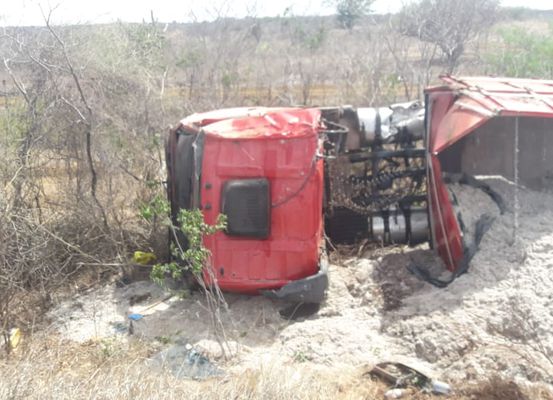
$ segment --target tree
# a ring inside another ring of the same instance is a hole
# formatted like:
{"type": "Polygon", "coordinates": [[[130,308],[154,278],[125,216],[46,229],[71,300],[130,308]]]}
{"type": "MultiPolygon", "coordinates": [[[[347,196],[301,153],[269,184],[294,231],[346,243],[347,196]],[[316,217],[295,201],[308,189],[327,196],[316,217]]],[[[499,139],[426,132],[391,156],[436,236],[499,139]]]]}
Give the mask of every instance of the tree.
{"type": "Polygon", "coordinates": [[[98,27],[52,25],[49,13],[44,15],[45,27],[7,27],[0,30],[0,69],[3,98],[0,108],[0,153],[5,161],[0,167],[0,337],[6,342],[10,328],[16,325],[25,328],[27,315],[19,310],[48,306],[51,293],[77,275],[82,266],[94,263],[98,275],[107,270],[103,263],[122,265],[132,248],[150,248],[149,227],[130,212],[132,205],[148,199],[144,187],[156,181],[158,192],[162,193],[160,170],[162,152],[157,128],[164,125],[164,113],[171,110],[163,95],[167,73],[163,35],[157,24],[117,24],[98,27]]]}
{"type": "Polygon", "coordinates": [[[552,21],[547,32],[541,33],[530,32],[517,27],[513,28],[505,28],[498,31],[503,46],[499,46],[495,49],[486,57],[490,68],[490,73],[497,74],[503,74],[507,76],[531,78],[545,78],[549,79],[553,78],[553,23],[552,21]]]}
{"type": "Polygon", "coordinates": [[[370,7],[374,2],[376,0],[334,0],[333,3],[336,9],[337,17],[339,23],[342,28],[351,30],[354,26],[358,19],[369,14],[371,11],[370,7]]]}
{"type": "Polygon", "coordinates": [[[466,44],[477,37],[495,23],[498,17],[499,0],[467,0],[461,1],[439,0],[417,0],[403,7],[399,15],[398,28],[403,35],[417,38],[423,41],[437,44],[444,56],[448,73],[452,73],[457,66],[460,58],[464,53],[466,44]]]}

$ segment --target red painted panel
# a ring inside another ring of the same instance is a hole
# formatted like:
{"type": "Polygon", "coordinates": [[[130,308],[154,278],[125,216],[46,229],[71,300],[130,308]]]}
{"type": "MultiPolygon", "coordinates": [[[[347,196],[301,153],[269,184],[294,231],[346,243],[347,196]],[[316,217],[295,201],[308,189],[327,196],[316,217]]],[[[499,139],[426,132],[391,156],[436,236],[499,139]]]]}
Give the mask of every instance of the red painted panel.
{"type": "Polygon", "coordinates": [[[442,151],[473,131],[491,118],[492,114],[482,107],[476,102],[470,99],[463,99],[463,101],[459,100],[453,104],[445,115],[438,121],[434,121],[437,125],[437,134],[433,141],[432,153],[436,154],[442,151]]]}
{"type": "Polygon", "coordinates": [[[466,87],[471,88],[471,90],[479,90],[495,94],[500,93],[518,93],[527,94],[530,92],[553,95],[553,80],[545,80],[518,78],[496,77],[462,77],[458,78],[449,76],[446,76],[441,78],[451,86],[466,87]]]}
{"type": "Polygon", "coordinates": [[[525,79],[474,77],[465,78],[443,77],[447,85],[427,89],[428,126],[427,139],[428,196],[433,246],[450,270],[456,270],[463,256],[463,249],[460,229],[451,204],[447,188],[442,179],[441,168],[437,155],[444,150],[465,136],[473,133],[477,128],[493,118],[508,116],[553,117],[553,81],[525,79]]]}
{"type": "Polygon", "coordinates": [[[181,121],[181,125],[185,126],[197,128],[203,127],[213,123],[232,118],[242,118],[264,114],[270,110],[274,111],[278,108],[254,107],[238,107],[236,108],[229,108],[216,110],[200,113],[196,113],[188,116],[181,121]]]}
{"type": "Polygon", "coordinates": [[[224,290],[252,293],[260,289],[278,288],[292,281],[317,273],[322,232],[323,160],[316,157],[319,147],[318,131],[320,114],[318,110],[289,109],[285,111],[238,119],[225,120],[206,126],[201,185],[201,201],[206,222],[213,223],[220,212],[222,187],[226,180],[266,177],[270,182],[272,207],[270,236],[265,240],[233,237],[221,232],[204,240],[206,246],[212,253],[212,264],[220,287],[224,290]]]}
{"type": "MultiPolygon", "coordinates": [[[[460,117],[465,115],[455,102],[459,98],[455,97],[454,93],[446,88],[441,88],[437,90],[428,91],[427,107],[429,107],[429,121],[427,166],[428,198],[433,247],[450,271],[456,271],[463,257],[463,248],[460,228],[456,219],[447,188],[442,179],[441,166],[437,155],[439,150],[447,147],[466,134],[470,133],[470,124],[477,124],[473,120],[471,114],[468,122],[460,117]]],[[[477,112],[475,116],[482,118],[477,112]]]]}
{"type": "Polygon", "coordinates": [[[447,76],[442,78],[448,85],[450,90],[466,98],[470,98],[478,102],[479,106],[487,109],[491,112],[498,115],[519,115],[549,117],[553,117],[553,81],[547,80],[507,78],[475,77],[455,77],[447,76]]]}
{"type": "Polygon", "coordinates": [[[441,170],[440,163],[437,156],[432,155],[430,159],[428,189],[429,201],[429,205],[431,216],[431,227],[433,235],[434,247],[450,271],[455,271],[463,257],[463,249],[461,233],[449,196],[448,190],[441,177],[441,170]]]}

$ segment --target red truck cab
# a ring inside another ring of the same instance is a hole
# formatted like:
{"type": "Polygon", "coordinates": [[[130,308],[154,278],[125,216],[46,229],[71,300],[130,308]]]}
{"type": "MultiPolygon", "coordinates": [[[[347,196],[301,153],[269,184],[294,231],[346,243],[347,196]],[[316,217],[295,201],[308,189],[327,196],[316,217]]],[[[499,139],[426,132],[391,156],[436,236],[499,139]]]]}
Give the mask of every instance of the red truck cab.
{"type": "Polygon", "coordinates": [[[322,301],[327,284],[327,267],[324,261],[323,205],[323,161],[320,155],[322,143],[318,137],[322,118],[318,109],[280,108],[257,108],[228,109],[192,115],[186,118],[170,133],[166,147],[168,178],[168,193],[174,219],[179,209],[202,209],[206,223],[214,224],[219,214],[225,214],[227,218],[227,230],[204,238],[204,245],[211,251],[210,269],[203,274],[208,280],[214,278],[222,290],[252,294],[260,293],[297,302],[318,303],[322,301]]]}

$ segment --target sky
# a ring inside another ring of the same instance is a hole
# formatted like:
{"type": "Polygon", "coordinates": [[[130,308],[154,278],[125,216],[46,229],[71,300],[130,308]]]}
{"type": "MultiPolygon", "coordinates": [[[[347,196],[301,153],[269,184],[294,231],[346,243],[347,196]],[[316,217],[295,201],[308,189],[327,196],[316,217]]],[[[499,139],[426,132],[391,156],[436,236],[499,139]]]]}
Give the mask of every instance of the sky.
{"type": "MultiPolygon", "coordinates": [[[[102,23],[120,20],[128,22],[140,22],[144,20],[150,20],[150,11],[154,12],[155,19],[161,22],[182,22],[212,20],[219,16],[233,17],[254,16],[258,17],[283,15],[287,9],[294,15],[327,15],[333,13],[333,7],[328,4],[333,0],[203,0],[116,0],[0,0],[0,26],[15,25],[43,25],[43,18],[41,8],[46,13],[53,8],[51,20],[57,24],[94,23],[102,23]]],[[[553,0],[503,0],[502,5],[507,6],[521,6],[538,9],[553,9],[553,0]]],[[[372,8],[377,13],[395,12],[400,9],[403,3],[409,0],[376,0],[372,8]]]]}

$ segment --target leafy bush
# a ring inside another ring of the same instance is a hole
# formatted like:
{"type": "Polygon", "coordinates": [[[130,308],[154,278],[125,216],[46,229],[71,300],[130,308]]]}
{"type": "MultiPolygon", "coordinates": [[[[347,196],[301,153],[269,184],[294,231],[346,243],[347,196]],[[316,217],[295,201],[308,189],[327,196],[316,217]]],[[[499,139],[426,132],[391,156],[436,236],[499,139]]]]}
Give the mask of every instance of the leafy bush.
{"type": "Polygon", "coordinates": [[[161,223],[168,226],[175,240],[172,244],[171,253],[175,261],[154,265],[151,274],[151,279],[158,284],[162,285],[166,275],[170,275],[173,279],[181,279],[186,272],[192,273],[195,278],[200,279],[203,271],[209,262],[210,253],[208,249],[203,246],[203,236],[214,234],[226,228],[226,216],[220,213],[214,225],[206,224],[202,212],[198,209],[189,210],[181,209],[178,214],[176,227],[168,216],[170,207],[166,200],[160,197],[154,197],[151,202],[140,207],[140,214],[144,219],[153,220],[157,218],[162,218],[161,223]],[[186,246],[178,241],[177,231],[182,232],[187,242],[186,246]]]}
{"type": "Polygon", "coordinates": [[[499,30],[502,45],[488,57],[489,68],[493,73],[515,77],[540,78],[553,78],[553,21],[549,27],[548,34],[542,34],[536,33],[520,28],[506,28],[499,30]]]}
{"type": "Polygon", "coordinates": [[[177,261],[163,264],[156,264],[152,270],[151,275],[152,280],[158,283],[162,283],[166,274],[170,274],[175,279],[181,278],[185,272],[190,272],[197,278],[201,277],[202,272],[207,265],[210,255],[209,250],[203,246],[203,235],[211,235],[226,228],[226,217],[223,215],[219,215],[215,224],[211,225],[205,223],[203,216],[200,210],[183,210],[179,211],[178,220],[178,227],[171,227],[172,231],[178,229],[187,237],[188,245],[185,249],[178,243],[172,247],[172,254],[177,261]]]}

